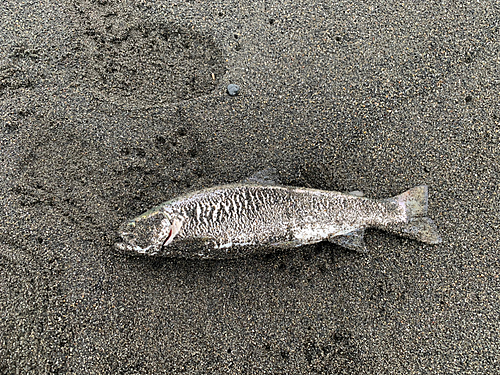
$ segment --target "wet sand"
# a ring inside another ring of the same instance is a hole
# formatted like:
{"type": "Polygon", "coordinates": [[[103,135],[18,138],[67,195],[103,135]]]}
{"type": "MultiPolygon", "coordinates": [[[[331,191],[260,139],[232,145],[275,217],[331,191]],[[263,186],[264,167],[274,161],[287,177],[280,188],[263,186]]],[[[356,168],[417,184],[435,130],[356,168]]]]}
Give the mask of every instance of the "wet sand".
{"type": "Polygon", "coordinates": [[[11,2],[0,7],[0,132],[0,373],[5,374],[152,374],[491,374],[500,372],[500,267],[499,254],[500,200],[499,9],[492,3],[435,3],[412,1],[398,4],[346,2],[165,2],[131,1],[125,5],[109,1],[82,0],[52,4],[11,2]],[[266,167],[276,167],[284,184],[340,191],[361,190],[374,199],[392,196],[422,183],[430,186],[429,215],[435,220],[444,242],[433,247],[376,230],[367,232],[368,254],[360,254],[326,243],[261,257],[221,261],[197,261],[125,257],[112,249],[121,222],[186,191],[239,181],[266,167]],[[238,96],[229,96],[225,90],[230,82],[242,88],[238,96]]]}

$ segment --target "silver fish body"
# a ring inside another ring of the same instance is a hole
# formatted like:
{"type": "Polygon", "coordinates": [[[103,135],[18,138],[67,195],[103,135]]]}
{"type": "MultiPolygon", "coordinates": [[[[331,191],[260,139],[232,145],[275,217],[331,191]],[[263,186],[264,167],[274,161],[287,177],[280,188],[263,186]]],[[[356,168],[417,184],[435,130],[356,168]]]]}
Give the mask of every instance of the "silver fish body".
{"type": "Polygon", "coordinates": [[[216,187],[188,194],[164,203],[123,224],[119,233],[123,241],[114,245],[121,251],[138,254],[190,258],[231,258],[259,253],[267,253],[282,249],[317,243],[326,240],[357,251],[367,251],[363,239],[364,230],[369,227],[375,227],[432,244],[440,243],[441,239],[432,220],[427,217],[427,186],[419,186],[393,198],[378,200],[343,193],[304,188],[251,184],[244,183],[216,187]]]}

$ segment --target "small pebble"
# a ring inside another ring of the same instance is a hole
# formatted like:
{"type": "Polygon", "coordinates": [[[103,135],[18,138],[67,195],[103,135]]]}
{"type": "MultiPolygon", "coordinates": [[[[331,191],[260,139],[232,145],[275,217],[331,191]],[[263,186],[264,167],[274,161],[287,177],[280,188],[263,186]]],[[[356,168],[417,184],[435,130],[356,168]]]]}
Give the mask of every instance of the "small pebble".
{"type": "Polygon", "coordinates": [[[231,96],[234,96],[238,94],[240,90],[239,86],[234,84],[229,84],[227,87],[228,94],[231,96]]]}

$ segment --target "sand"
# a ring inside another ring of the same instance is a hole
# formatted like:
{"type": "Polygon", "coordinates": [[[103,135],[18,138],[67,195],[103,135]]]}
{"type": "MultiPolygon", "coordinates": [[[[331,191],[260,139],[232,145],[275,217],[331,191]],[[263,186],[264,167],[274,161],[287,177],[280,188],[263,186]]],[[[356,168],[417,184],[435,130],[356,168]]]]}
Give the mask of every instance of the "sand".
{"type": "Polygon", "coordinates": [[[492,374],[500,372],[500,309],[499,212],[500,138],[499,13],[496,2],[406,2],[244,1],[105,1],[80,0],[55,2],[13,1],[0,5],[0,317],[0,374],[492,374]],[[376,230],[367,233],[368,254],[360,254],[326,243],[271,255],[226,261],[195,261],[125,257],[112,249],[121,222],[186,191],[239,181],[266,167],[276,167],[284,184],[340,191],[363,190],[368,197],[385,198],[424,183],[430,188],[429,212],[444,239],[442,245],[430,246],[376,230]],[[230,97],[225,90],[230,83],[240,86],[239,95],[230,97]]]}

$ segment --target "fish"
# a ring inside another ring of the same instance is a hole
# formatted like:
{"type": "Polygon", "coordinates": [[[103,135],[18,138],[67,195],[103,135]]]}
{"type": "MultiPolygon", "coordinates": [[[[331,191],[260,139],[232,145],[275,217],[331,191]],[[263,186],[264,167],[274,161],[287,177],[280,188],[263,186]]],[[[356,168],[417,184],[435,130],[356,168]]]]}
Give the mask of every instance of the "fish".
{"type": "Polygon", "coordinates": [[[188,193],[161,204],[122,224],[119,230],[119,240],[115,245],[116,249],[127,254],[198,259],[220,259],[235,258],[286,250],[325,241],[359,252],[368,252],[363,236],[367,228],[375,228],[434,245],[442,242],[435,223],[427,216],[428,206],[428,187],[424,185],[414,187],[396,196],[385,199],[371,199],[363,196],[361,192],[345,193],[309,188],[278,185],[263,173],[254,178],[250,178],[243,182],[213,187],[188,193]]]}

